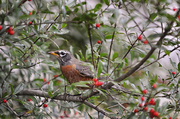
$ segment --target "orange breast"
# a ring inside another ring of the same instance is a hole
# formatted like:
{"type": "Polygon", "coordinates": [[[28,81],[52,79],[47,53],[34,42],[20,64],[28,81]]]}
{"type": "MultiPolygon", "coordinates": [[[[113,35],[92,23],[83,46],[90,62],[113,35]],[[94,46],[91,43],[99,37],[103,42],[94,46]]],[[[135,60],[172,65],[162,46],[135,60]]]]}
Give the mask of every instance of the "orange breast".
{"type": "Polygon", "coordinates": [[[91,80],[91,81],[94,79],[87,77],[83,76],[75,69],[75,65],[76,64],[72,65],[61,66],[61,69],[62,73],[66,79],[67,79],[70,84],[73,83],[81,81],[87,81],[91,80]]]}

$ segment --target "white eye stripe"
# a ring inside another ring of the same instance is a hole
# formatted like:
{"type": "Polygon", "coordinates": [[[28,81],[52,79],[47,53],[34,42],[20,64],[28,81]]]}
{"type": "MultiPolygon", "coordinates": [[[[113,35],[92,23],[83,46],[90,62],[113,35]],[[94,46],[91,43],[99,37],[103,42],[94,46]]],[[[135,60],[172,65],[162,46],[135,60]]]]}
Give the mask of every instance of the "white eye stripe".
{"type": "Polygon", "coordinates": [[[66,52],[64,51],[60,51],[59,54],[62,58],[63,57],[66,55],[66,52]]]}

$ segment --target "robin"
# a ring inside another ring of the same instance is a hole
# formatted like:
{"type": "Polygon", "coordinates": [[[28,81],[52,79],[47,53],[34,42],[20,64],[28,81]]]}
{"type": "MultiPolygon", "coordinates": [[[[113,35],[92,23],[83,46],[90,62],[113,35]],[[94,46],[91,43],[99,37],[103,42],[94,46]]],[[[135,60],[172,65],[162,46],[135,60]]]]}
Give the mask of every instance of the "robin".
{"type": "Polygon", "coordinates": [[[86,63],[79,60],[74,57],[69,51],[63,50],[58,50],[56,51],[52,51],[47,53],[50,54],[56,57],[60,64],[60,68],[63,75],[68,81],[70,84],[81,81],[93,81],[94,75],[94,74],[91,70],[89,66],[86,65],[86,63]]]}

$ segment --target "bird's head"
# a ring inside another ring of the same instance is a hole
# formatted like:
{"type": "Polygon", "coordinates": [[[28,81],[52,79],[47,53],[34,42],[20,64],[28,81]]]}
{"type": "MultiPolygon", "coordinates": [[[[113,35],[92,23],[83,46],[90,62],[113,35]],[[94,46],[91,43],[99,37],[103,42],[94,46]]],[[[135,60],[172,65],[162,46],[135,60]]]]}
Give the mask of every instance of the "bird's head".
{"type": "Polygon", "coordinates": [[[51,51],[47,53],[50,54],[56,57],[61,65],[65,65],[66,63],[70,62],[71,59],[75,57],[68,51],[64,50],[58,50],[56,51],[51,51]]]}

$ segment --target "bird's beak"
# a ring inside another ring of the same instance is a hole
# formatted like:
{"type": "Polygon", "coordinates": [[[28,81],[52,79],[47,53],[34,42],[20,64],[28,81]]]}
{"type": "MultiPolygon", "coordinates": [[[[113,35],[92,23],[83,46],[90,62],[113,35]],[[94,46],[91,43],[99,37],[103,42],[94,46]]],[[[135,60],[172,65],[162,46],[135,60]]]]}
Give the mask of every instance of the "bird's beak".
{"type": "Polygon", "coordinates": [[[53,55],[55,56],[58,56],[58,54],[57,54],[53,51],[47,53],[53,55]]]}

